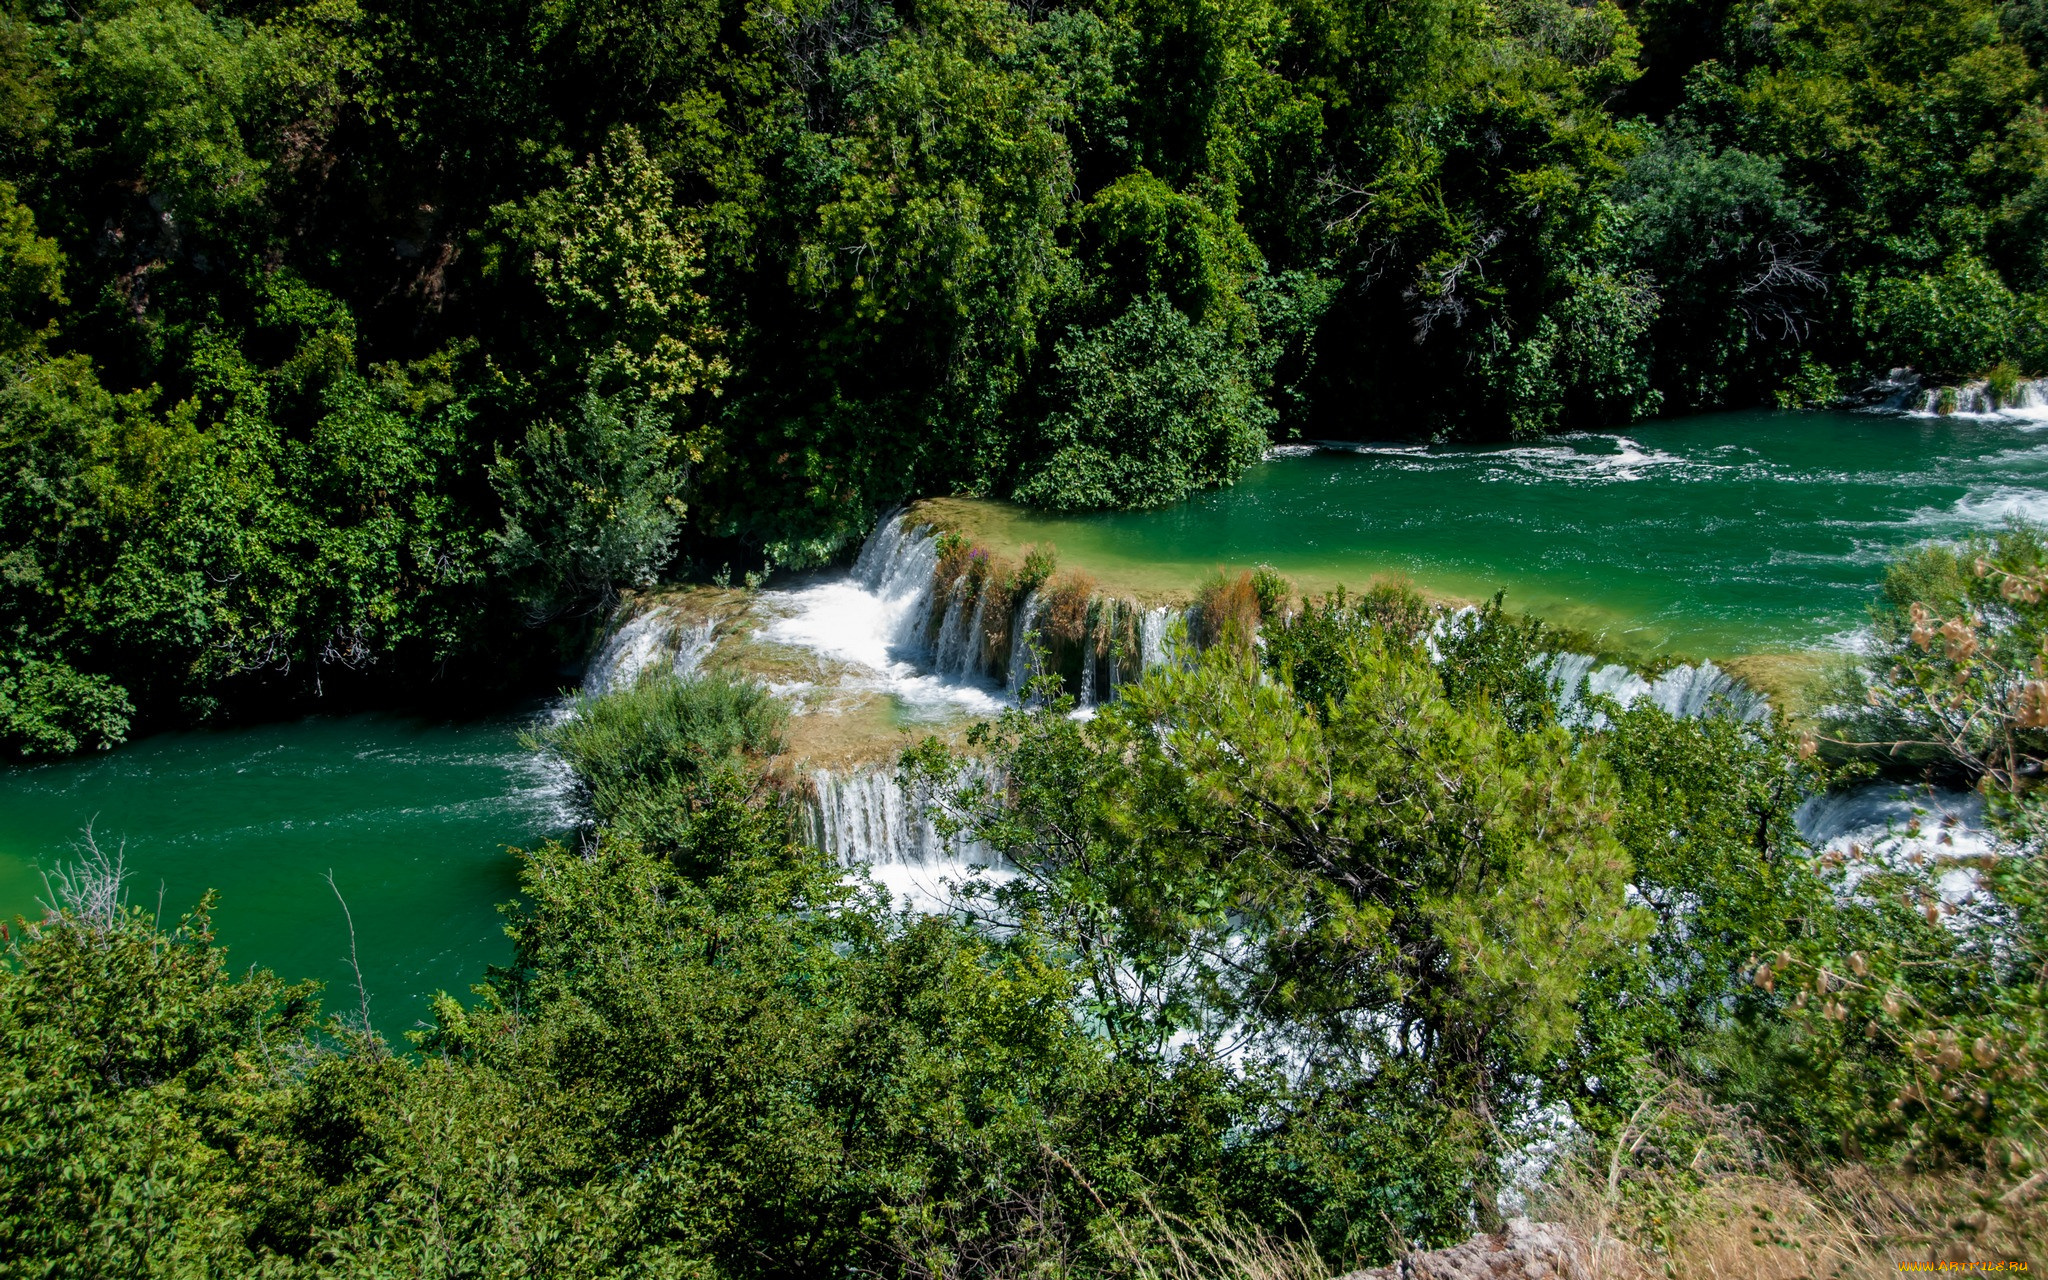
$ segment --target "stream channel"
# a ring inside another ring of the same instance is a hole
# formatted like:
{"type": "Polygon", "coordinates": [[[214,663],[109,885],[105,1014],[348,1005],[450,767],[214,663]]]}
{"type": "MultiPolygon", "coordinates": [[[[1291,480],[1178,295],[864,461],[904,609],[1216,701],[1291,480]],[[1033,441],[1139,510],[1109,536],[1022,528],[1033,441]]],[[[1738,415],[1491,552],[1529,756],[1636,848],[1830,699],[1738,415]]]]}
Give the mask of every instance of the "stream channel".
{"type": "MultiPolygon", "coordinates": [[[[1187,589],[1212,568],[1269,562],[1313,590],[1396,572],[1444,594],[1477,599],[1505,587],[1511,604],[1612,636],[1618,647],[1710,657],[1852,646],[1889,553],[1900,547],[1995,527],[2012,516],[2048,520],[2048,425],[2037,414],[1939,417],[1836,413],[1720,415],[1506,448],[1284,447],[1240,484],[1162,511],[1055,520],[992,508],[990,532],[1014,541],[1049,540],[1111,588],[1153,594],[1187,589]]],[[[564,771],[519,745],[519,732],[551,709],[461,723],[374,714],[154,736],[85,759],[0,769],[0,919],[41,915],[43,870],[73,859],[88,824],[102,850],[124,852],[130,900],[174,920],[209,887],[221,893],[215,924],[236,968],[254,964],[327,983],[327,1008],[354,1004],[347,929],[326,872],[348,898],[375,1022],[390,1036],[417,1024],[434,989],[459,993],[511,954],[494,907],[516,892],[514,864],[504,851],[571,830],[576,820],[564,771]]],[[[773,585],[752,633],[833,663],[841,681],[887,703],[898,726],[990,712],[1007,698],[1000,683],[951,678],[906,638],[928,597],[929,549],[885,527],[856,568],[773,585]]],[[[813,836],[844,860],[892,864],[946,860],[880,773],[840,774],[812,796],[813,836]]],[[[710,641],[627,621],[593,665],[593,683],[625,678],[650,661],[697,662],[710,641]]],[[[1875,795],[1817,802],[1810,836],[1832,840],[1903,815],[1898,799],[1875,795]]],[[[789,690],[815,714],[832,714],[835,703],[799,680],[789,690]]],[[[898,876],[877,878],[914,898],[917,886],[898,876]]]]}

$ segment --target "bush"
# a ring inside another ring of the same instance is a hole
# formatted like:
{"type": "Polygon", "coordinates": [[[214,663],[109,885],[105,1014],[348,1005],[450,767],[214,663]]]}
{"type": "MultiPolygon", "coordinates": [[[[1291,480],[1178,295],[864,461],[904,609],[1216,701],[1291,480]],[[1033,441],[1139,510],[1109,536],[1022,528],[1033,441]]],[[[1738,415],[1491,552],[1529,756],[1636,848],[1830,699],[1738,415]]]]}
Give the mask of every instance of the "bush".
{"type": "Polygon", "coordinates": [[[683,677],[657,669],[644,674],[632,686],[600,696],[579,698],[569,717],[532,735],[535,744],[555,751],[571,765],[598,802],[600,814],[635,786],[697,775],[740,754],[765,755],[780,752],[788,710],[763,685],[717,671],[683,677]]]}
{"type": "Polygon", "coordinates": [[[1269,620],[1279,615],[1285,608],[1292,596],[1293,584],[1270,565],[1260,564],[1251,572],[1251,585],[1258,602],[1262,620],[1269,620]]]}
{"type": "Polygon", "coordinates": [[[1021,594],[1035,590],[1052,576],[1057,567],[1059,558],[1057,547],[1050,542],[1040,545],[1027,545],[1024,549],[1024,562],[1016,577],[1016,591],[1021,594]]]}
{"type": "Polygon", "coordinates": [[[1055,358],[1052,394],[1058,406],[1038,428],[1040,461],[1030,466],[1015,492],[1016,501],[1060,511],[1163,506],[1202,488],[1231,483],[1263,456],[1274,411],[1254,393],[1248,360],[1220,334],[1193,324],[1160,295],[1134,301],[1122,316],[1097,330],[1071,330],[1055,358]]]}
{"type": "Polygon", "coordinates": [[[649,404],[591,391],[582,398],[569,422],[542,421],[530,427],[516,452],[499,457],[490,475],[505,508],[505,526],[499,537],[498,565],[515,580],[517,593],[535,618],[546,618],[572,606],[609,600],[623,587],[649,584],[669,558],[681,525],[680,490],[682,475],[668,418],[649,404]]]}
{"type": "Polygon", "coordinates": [[[2009,359],[2026,361],[2031,311],[1988,264],[1973,256],[1958,254],[1944,263],[1941,272],[1857,282],[1856,319],[1871,345],[1872,354],[1884,363],[1908,366],[1930,376],[1958,378],[1974,375],[2009,359]]]}
{"type": "Polygon", "coordinates": [[[88,748],[104,750],[124,741],[134,709],[122,687],[106,677],[80,673],[64,663],[19,655],[0,660],[0,753],[19,756],[64,755],[88,748]]]}

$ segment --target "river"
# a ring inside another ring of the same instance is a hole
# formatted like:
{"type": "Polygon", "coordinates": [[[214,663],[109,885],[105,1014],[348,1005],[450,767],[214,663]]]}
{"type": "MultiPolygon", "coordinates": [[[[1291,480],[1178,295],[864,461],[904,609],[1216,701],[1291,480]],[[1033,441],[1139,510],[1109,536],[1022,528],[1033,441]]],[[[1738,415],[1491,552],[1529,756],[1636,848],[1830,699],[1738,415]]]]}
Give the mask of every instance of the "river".
{"type": "Polygon", "coordinates": [[[352,915],[374,1022],[392,1039],[429,1016],[427,999],[437,987],[465,997],[488,965],[512,958],[495,906],[516,894],[516,865],[505,846],[531,844],[572,826],[566,775],[518,742],[530,715],[452,722],[380,714],[314,718],[258,727],[160,734],[87,758],[0,770],[0,918],[38,917],[47,892],[39,869],[74,860],[86,826],[103,852],[124,856],[129,901],[173,922],[210,887],[221,891],[215,924],[235,969],[258,964],[292,979],[315,978],[327,983],[325,1008],[353,1010],[356,1002],[346,917],[324,877],[330,869],[352,915]]]}
{"type": "MultiPolygon", "coordinates": [[[[1861,623],[1887,556],[1898,547],[2048,512],[2048,434],[2037,421],[1833,414],[1736,414],[1643,426],[1623,435],[1578,435],[1529,446],[1471,449],[1354,446],[1281,452],[1235,487],[1159,512],[1051,520],[1011,516],[1010,536],[1056,540],[1068,560],[1184,587],[1218,563],[1270,562],[1311,586],[1400,571],[1435,589],[1477,597],[1506,586],[1514,604],[1608,630],[1627,647],[1715,654],[1847,644],[1861,623]]],[[[456,724],[385,715],[317,719],[221,731],[162,734],[83,760],[0,770],[0,918],[39,914],[40,867],[67,860],[88,823],[103,849],[124,848],[132,901],[173,919],[210,886],[222,892],[216,924],[237,968],[252,963],[328,982],[328,1008],[354,1006],[346,927],[324,875],[330,868],[353,913],[375,1022],[392,1036],[427,1016],[426,996],[439,987],[459,994],[510,951],[494,907],[515,893],[515,866],[505,847],[531,844],[572,825],[564,777],[517,742],[535,712],[456,724]]],[[[815,585],[784,593],[791,602],[832,592],[815,585]]],[[[801,617],[785,628],[802,642],[801,617]]]]}
{"type": "Polygon", "coordinates": [[[1014,514],[996,519],[1003,542],[1052,541],[1065,562],[1084,566],[1108,583],[1140,589],[1183,586],[1219,566],[1269,563],[1313,590],[1398,573],[1442,594],[1477,600],[1505,588],[1511,605],[1602,634],[1617,648],[1717,656],[1846,644],[1863,624],[1886,558],[1899,547],[1997,525],[2011,515],[2048,520],[2048,423],[2016,418],[1914,417],[1852,413],[1742,413],[1641,426],[1624,434],[1578,434],[1531,445],[1476,448],[1359,445],[1282,451],[1232,489],[1205,493],[1166,511],[1055,519],[1014,514]]]}

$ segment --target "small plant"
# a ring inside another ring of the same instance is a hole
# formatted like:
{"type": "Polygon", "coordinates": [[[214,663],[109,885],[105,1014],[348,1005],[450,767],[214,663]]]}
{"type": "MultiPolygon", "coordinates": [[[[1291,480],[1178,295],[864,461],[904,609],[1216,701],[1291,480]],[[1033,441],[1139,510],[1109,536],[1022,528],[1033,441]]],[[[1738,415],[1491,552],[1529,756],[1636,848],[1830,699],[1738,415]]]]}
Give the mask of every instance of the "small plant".
{"type": "Polygon", "coordinates": [[[1813,357],[1811,353],[1802,353],[1799,368],[1774,395],[1779,407],[1786,409],[1815,409],[1828,407],[1840,402],[1839,379],[1833,369],[1813,357]]]}
{"type": "Polygon", "coordinates": [[[1269,620],[1280,615],[1285,609],[1293,593],[1293,584],[1271,565],[1261,564],[1251,572],[1251,585],[1258,602],[1261,618],[1269,620]]]}
{"type": "Polygon", "coordinates": [[[718,572],[713,575],[711,580],[714,586],[722,590],[730,587],[732,579],[732,571],[729,562],[722,565],[718,572]]]}
{"type": "Polygon", "coordinates": [[[945,598],[963,578],[967,578],[971,589],[978,589],[980,583],[970,575],[977,565],[986,565],[986,554],[973,547],[965,537],[951,533],[943,533],[935,541],[937,557],[933,572],[934,597],[945,598]]]}
{"type": "Polygon", "coordinates": [[[2012,408],[2018,402],[2023,375],[2020,369],[2008,360],[1997,363],[1985,374],[1985,379],[1990,409],[2012,408]]]}
{"type": "Polygon", "coordinates": [[[1036,589],[1052,576],[1057,568],[1059,556],[1056,546],[1049,542],[1041,545],[1027,545],[1024,549],[1024,563],[1018,575],[1017,588],[1019,592],[1028,592],[1036,589]]]}

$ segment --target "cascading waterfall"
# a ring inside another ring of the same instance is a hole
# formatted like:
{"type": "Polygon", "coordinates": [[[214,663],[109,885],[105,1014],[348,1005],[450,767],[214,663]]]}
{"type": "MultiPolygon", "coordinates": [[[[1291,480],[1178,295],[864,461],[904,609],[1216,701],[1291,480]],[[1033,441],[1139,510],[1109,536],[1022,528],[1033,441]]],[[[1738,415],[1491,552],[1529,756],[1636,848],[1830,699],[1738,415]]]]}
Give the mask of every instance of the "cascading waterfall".
{"type": "Polygon", "coordinates": [[[1018,607],[1011,631],[1011,651],[1006,687],[1012,697],[1022,699],[1030,681],[1040,674],[1037,658],[1033,651],[1032,636],[1039,610],[1037,591],[1028,592],[1018,607]]]}
{"type": "Polygon", "coordinates": [[[2031,418],[2048,417],[2048,379],[2023,380],[2010,387],[1996,388],[1983,379],[1950,386],[1924,387],[1917,376],[1901,370],[1873,389],[1882,396],[1876,407],[1918,416],[1968,415],[2031,418]]]}
{"type": "Polygon", "coordinates": [[[1759,722],[1769,716],[1768,699],[1711,662],[1674,667],[1653,681],[1613,662],[1595,669],[1593,655],[1561,653],[1535,659],[1531,668],[1543,671],[1564,722],[1598,729],[1606,724],[1605,714],[1589,704],[1593,698],[1611,699],[1625,709],[1641,698],[1676,717],[1725,716],[1743,723],[1759,722]]]}
{"type": "Polygon", "coordinates": [[[904,789],[892,770],[868,767],[837,774],[823,769],[809,771],[806,781],[816,800],[808,815],[815,843],[843,865],[898,866],[965,869],[969,864],[996,865],[1002,861],[985,844],[967,840],[948,842],[918,803],[904,789]]]}
{"type": "Polygon", "coordinates": [[[586,694],[597,696],[631,685],[645,671],[667,657],[678,674],[691,674],[715,645],[718,618],[689,622],[664,605],[643,608],[624,618],[603,641],[589,663],[581,686],[586,694]]]}
{"type": "MultiPolygon", "coordinates": [[[[1802,838],[1814,848],[1846,852],[1852,844],[1861,847],[1877,863],[1896,865],[1940,859],[1973,859],[1999,853],[1999,842],[1985,825],[1985,801],[1976,793],[1878,783],[1846,791],[1816,795],[1804,801],[1793,817],[1802,838]]],[[[1960,901],[1978,886],[1974,872],[1958,865],[1941,876],[1940,893],[1949,901],[1960,901]]]]}
{"type": "Polygon", "coordinates": [[[1013,872],[994,850],[979,841],[959,839],[949,842],[890,770],[870,767],[837,774],[822,769],[809,772],[807,816],[814,844],[844,867],[863,865],[904,904],[923,909],[947,909],[953,900],[946,883],[962,881],[978,865],[998,880],[1013,872]]]}
{"type": "Polygon", "coordinates": [[[1164,664],[1166,660],[1166,641],[1168,629],[1175,611],[1165,606],[1146,611],[1141,617],[1138,626],[1140,671],[1164,664]]]}
{"type": "Polygon", "coordinates": [[[956,582],[948,593],[947,602],[933,647],[933,666],[940,674],[964,676],[970,673],[979,655],[978,621],[981,609],[969,607],[965,582],[956,582]]]}

